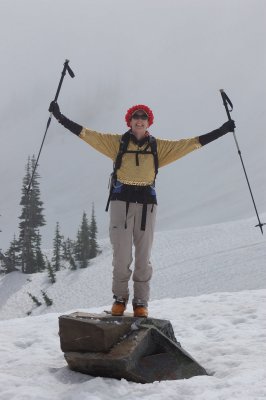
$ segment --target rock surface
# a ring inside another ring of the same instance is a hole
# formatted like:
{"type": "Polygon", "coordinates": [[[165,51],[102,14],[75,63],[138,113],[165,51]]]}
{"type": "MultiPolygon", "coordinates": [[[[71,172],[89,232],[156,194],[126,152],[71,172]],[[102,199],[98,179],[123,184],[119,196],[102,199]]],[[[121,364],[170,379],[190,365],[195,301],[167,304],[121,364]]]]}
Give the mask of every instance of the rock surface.
{"type": "Polygon", "coordinates": [[[78,312],[68,315],[59,316],[59,332],[61,347],[69,367],[73,370],[95,376],[111,377],[119,379],[124,378],[131,381],[145,383],[163,380],[182,379],[198,375],[207,375],[205,369],[194,360],[181,346],[177,341],[170,321],[152,318],[119,317],[103,314],[92,314],[78,312]]]}

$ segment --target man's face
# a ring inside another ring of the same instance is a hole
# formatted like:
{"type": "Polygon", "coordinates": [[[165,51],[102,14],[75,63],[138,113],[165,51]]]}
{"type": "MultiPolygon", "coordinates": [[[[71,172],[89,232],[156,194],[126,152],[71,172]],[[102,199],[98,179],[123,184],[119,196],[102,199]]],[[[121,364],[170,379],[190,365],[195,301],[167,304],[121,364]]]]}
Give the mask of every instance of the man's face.
{"type": "Polygon", "coordinates": [[[148,117],[146,113],[142,110],[137,110],[132,116],[130,123],[130,124],[132,131],[138,140],[142,139],[145,135],[145,133],[147,130],[149,126],[148,117]]]}

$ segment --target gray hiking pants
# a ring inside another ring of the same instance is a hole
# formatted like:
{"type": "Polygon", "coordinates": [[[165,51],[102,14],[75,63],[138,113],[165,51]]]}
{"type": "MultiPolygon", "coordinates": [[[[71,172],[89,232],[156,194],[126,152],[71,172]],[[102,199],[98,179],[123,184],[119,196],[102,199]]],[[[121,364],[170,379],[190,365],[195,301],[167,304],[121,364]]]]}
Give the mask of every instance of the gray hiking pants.
{"type": "Polygon", "coordinates": [[[147,209],[146,226],[145,231],[141,230],[142,204],[138,203],[129,203],[129,207],[127,217],[127,227],[125,230],[126,201],[112,200],[110,203],[110,220],[109,231],[110,239],[113,249],[113,271],[112,290],[114,295],[125,297],[128,301],[129,295],[128,282],[132,273],[130,266],[133,260],[132,253],[132,243],[135,247],[135,266],[133,276],[133,280],[134,296],[131,303],[143,302],[147,306],[150,294],[150,282],[152,275],[153,269],[150,261],[151,251],[153,240],[157,208],[157,204],[148,204],[147,209]]]}

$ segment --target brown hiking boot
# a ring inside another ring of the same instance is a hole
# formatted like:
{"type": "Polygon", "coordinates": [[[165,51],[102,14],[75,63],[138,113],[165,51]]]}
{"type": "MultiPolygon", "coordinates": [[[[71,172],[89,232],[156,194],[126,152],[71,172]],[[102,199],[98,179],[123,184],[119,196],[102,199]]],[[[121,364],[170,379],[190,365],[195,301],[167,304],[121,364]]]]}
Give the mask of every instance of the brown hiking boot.
{"type": "Polygon", "coordinates": [[[132,308],[134,308],[134,317],[148,317],[148,308],[146,306],[142,305],[136,305],[132,308]]]}
{"type": "Polygon", "coordinates": [[[116,299],[112,306],[111,312],[113,316],[122,316],[126,308],[127,300],[125,298],[117,297],[116,298],[116,299]]]}

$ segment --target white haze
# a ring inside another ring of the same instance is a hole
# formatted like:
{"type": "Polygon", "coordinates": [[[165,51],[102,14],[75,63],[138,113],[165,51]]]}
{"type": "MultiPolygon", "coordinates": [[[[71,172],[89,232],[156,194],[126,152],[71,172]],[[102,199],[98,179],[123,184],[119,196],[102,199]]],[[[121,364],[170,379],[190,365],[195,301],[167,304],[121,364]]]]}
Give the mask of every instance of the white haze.
{"type": "MultiPolygon", "coordinates": [[[[76,75],[75,79],[66,76],[59,99],[62,112],[80,124],[102,132],[123,133],[127,128],[124,121],[124,113],[132,104],[145,103],[153,109],[156,121],[149,131],[157,137],[176,139],[204,134],[218,127],[227,119],[219,92],[224,87],[234,104],[233,116],[237,126],[236,131],[259,211],[266,211],[265,158],[266,137],[265,133],[266,67],[265,45],[266,25],[266,2],[261,0],[182,0],[146,0],[135,2],[125,0],[69,1],[0,0],[1,65],[0,132],[1,137],[0,158],[0,229],[0,248],[5,249],[18,229],[19,205],[24,168],[28,155],[37,154],[43,135],[48,115],[48,107],[55,94],[64,61],[67,57],[76,75]]],[[[254,216],[254,211],[232,135],[228,135],[160,170],[157,182],[159,208],[157,230],[208,224],[254,216]]],[[[42,230],[44,247],[51,247],[55,224],[58,220],[66,236],[74,237],[84,209],[90,214],[91,202],[95,204],[100,237],[107,237],[108,215],[104,211],[107,195],[107,181],[112,168],[111,162],[53,120],[40,159],[41,190],[47,224],[42,230]]]]}

